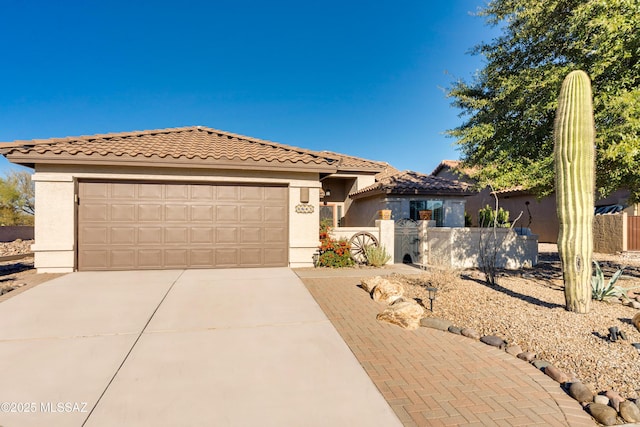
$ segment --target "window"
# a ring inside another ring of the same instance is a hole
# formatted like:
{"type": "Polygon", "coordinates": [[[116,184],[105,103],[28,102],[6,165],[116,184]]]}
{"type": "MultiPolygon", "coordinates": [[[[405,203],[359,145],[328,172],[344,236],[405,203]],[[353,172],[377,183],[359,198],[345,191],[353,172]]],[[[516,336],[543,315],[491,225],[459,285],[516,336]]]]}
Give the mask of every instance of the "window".
{"type": "Polygon", "coordinates": [[[321,225],[327,225],[333,227],[340,226],[342,222],[342,216],[343,206],[340,204],[330,204],[320,206],[320,221],[321,225]]]}
{"type": "Polygon", "coordinates": [[[436,220],[436,226],[440,227],[443,226],[443,220],[444,215],[443,205],[445,203],[441,200],[417,200],[413,201],[410,201],[410,218],[414,220],[420,220],[419,211],[424,210],[432,210],[432,220],[436,220]]]}

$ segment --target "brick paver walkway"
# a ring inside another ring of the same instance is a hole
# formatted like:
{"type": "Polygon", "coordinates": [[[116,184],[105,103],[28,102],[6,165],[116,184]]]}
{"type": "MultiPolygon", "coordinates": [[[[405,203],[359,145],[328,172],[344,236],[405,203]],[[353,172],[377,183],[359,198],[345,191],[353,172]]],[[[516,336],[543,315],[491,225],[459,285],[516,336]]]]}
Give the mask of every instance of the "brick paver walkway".
{"type": "Polygon", "coordinates": [[[405,426],[445,426],[456,425],[479,426],[511,426],[534,425],[557,426],[595,426],[593,421],[578,404],[561,390],[559,385],[531,365],[497,349],[461,336],[426,328],[410,331],[376,321],[375,316],[385,306],[370,299],[367,293],[358,287],[359,279],[354,277],[337,277],[317,278],[301,277],[306,286],[405,426]]]}

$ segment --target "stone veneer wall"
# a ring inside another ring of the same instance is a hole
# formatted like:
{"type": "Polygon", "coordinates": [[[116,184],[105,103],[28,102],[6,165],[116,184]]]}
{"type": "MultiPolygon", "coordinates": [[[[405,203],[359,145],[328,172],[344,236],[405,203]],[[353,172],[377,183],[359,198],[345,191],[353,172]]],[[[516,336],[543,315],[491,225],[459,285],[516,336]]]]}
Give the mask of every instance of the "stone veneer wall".
{"type": "Polygon", "coordinates": [[[594,234],[594,251],[598,253],[612,254],[627,251],[627,226],[628,222],[626,213],[621,214],[601,215],[596,215],[594,218],[593,230],[594,234]]]}

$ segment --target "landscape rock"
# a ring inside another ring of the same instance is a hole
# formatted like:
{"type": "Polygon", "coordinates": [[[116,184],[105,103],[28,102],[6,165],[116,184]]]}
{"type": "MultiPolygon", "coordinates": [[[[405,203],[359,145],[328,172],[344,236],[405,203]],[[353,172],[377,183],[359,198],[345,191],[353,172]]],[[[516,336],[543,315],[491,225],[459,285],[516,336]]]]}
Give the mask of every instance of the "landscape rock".
{"type": "Polygon", "coordinates": [[[513,345],[508,345],[505,350],[507,353],[517,357],[517,356],[523,352],[522,348],[519,345],[515,344],[511,344],[513,345]]]}
{"type": "Polygon", "coordinates": [[[374,301],[386,303],[388,304],[392,303],[399,298],[403,296],[404,292],[404,288],[401,283],[386,279],[382,279],[373,289],[371,293],[372,297],[374,301]]]}
{"type": "Polygon", "coordinates": [[[537,356],[537,354],[533,352],[527,351],[526,352],[522,352],[518,354],[517,355],[518,358],[527,362],[532,362],[537,356]]]}
{"type": "Polygon", "coordinates": [[[386,279],[385,279],[381,276],[372,276],[374,277],[363,278],[361,281],[361,286],[364,290],[370,294],[376,286],[386,279]]]}
{"type": "Polygon", "coordinates": [[[420,320],[420,324],[422,327],[426,327],[435,329],[443,331],[448,331],[449,328],[452,327],[452,323],[445,319],[433,318],[427,317],[420,320]]]}
{"type": "Polygon", "coordinates": [[[461,328],[454,326],[450,326],[448,329],[449,332],[454,334],[461,335],[461,328]]]}
{"type": "Polygon", "coordinates": [[[480,334],[475,330],[471,328],[463,328],[461,331],[461,335],[465,336],[466,337],[471,338],[476,340],[480,339],[480,334]]]}
{"type": "Polygon", "coordinates": [[[619,393],[613,390],[610,390],[605,393],[605,396],[609,398],[611,407],[617,411],[619,411],[619,409],[620,403],[624,401],[625,399],[621,397],[619,393]]]}
{"type": "Polygon", "coordinates": [[[632,319],[632,323],[640,332],[640,312],[637,312],[632,319]]]}
{"type": "Polygon", "coordinates": [[[544,368],[544,373],[551,378],[557,382],[563,384],[569,381],[569,376],[558,368],[551,364],[550,364],[544,368]]]}
{"type": "Polygon", "coordinates": [[[635,309],[640,309],[640,302],[636,301],[631,301],[627,304],[631,307],[635,309]]]}
{"type": "Polygon", "coordinates": [[[506,342],[501,338],[497,336],[493,335],[488,335],[480,338],[480,341],[488,345],[502,349],[506,348],[506,342]]]}
{"type": "Polygon", "coordinates": [[[620,415],[625,421],[629,423],[633,423],[640,422],[640,408],[634,403],[630,401],[624,400],[626,401],[621,402],[619,406],[619,411],[620,415]]]}
{"type": "Polygon", "coordinates": [[[414,330],[420,328],[420,321],[424,315],[424,309],[414,300],[399,300],[390,305],[382,312],[377,315],[376,320],[393,324],[409,330],[414,330]]]}
{"type": "Polygon", "coordinates": [[[547,361],[542,359],[535,359],[537,360],[533,360],[532,363],[537,369],[541,370],[546,369],[546,367],[550,365],[550,362],[547,361]]]}
{"type": "Polygon", "coordinates": [[[603,395],[596,395],[593,400],[594,400],[595,403],[601,403],[599,404],[609,405],[610,402],[608,397],[607,397],[603,395]]]}
{"type": "MultiPolygon", "coordinates": [[[[586,402],[594,402],[594,395],[592,391],[585,385],[581,382],[572,382],[569,388],[569,395],[579,402],[583,403],[586,402]]],[[[607,401],[608,404],[608,398],[607,401]]]]}
{"type": "Polygon", "coordinates": [[[592,403],[588,405],[589,412],[595,420],[604,425],[607,426],[615,425],[617,422],[617,412],[612,408],[608,406],[602,404],[596,403],[592,403]]]}

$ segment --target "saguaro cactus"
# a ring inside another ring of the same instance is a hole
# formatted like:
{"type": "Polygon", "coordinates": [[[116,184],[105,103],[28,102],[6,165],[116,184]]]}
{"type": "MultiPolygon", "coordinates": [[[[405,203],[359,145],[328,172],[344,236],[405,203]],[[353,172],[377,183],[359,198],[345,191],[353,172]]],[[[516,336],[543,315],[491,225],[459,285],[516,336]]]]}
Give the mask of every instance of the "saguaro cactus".
{"type": "Polygon", "coordinates": [[[566,76],[560,92],[554,127],[554,151],[557,212],[560,226],[558,240],[558,249],[562,265],[566,306],[566,310],[585,314],[590,310],[591,292],[591,276],[593,244],[593,229],[595,178],[595,138],[591,86],[589,78],[584,71],[573,71],[566,76]]]}

